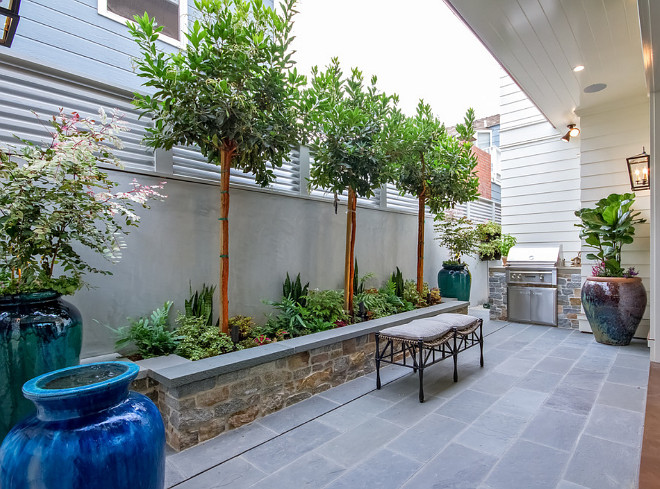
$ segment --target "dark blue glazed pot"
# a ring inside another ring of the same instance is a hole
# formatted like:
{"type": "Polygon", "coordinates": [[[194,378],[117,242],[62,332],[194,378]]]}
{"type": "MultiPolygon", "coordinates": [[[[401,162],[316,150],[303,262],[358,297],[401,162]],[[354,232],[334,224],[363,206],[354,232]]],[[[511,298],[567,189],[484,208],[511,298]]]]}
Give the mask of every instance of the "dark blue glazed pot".
{"type": "Polygon", "coordinates": [[[165,446],[164,427],[158,408],[145,396],[127,390],[139,371],[138,365],[121,362],[103,362],[63,369],[40,376],[26,383],[23,388],[24,395],[36,405],[37,413],[18,424],[11,430],[0,447],[0,488],[7,489],[159,489],[164,488],[165,446]]]}
{"type": "Polygon", "coordinates": [[[641,279],[636,277],[632,278],[604,277],[589,277],[582,286],[581,297],[583,308],[597,342],[610,345],[628,345],[641,321],[647,305],[647,295],[641,279]]]}
{"type": "Polygon", "coordinates": [[[438,274],[438,286],[442,297],[446,297],[455,298],[461,301],[469,301],[471,285],[471,275],[465,264],[456,265],[444,264],[438,274]]]}
{"type": "Polygon", "coordinates": [[[37,376],[48,372],[78,364],[82,340],[82,316],[76,307],[62,299],[58,293],[49,291],[35,293],[7,296],[0,296],[0,393],[0,442],[16,423],[35,411],[33,404],[23,397],[21,390],[24,383],[37,376]]]}

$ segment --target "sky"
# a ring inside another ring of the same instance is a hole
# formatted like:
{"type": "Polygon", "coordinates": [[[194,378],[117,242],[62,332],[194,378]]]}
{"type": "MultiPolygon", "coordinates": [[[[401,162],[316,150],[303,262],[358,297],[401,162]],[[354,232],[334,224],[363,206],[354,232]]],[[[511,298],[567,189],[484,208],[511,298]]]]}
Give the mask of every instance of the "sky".
{"type": "Polygon", "coordinates": [[[364,72],[366,80],[374,73],[378,78],[378,86],[388,94],[395,93],[400,96],[400,106],[406,114],[412,115],[420,97],[431,105],[435,114],[448,126],[461,121],[468,107],[474,107],[477,118],[499,113],[499,65],[472,33],[441,0],[304,0],[299,0],[297,7],[299,13],[295,18],[294,34],[296,38],[293,45],[298,71],[308,75],[312,66],[325,67],[333,56],[339,57],[345,72],[356,65],[364,72]]]}

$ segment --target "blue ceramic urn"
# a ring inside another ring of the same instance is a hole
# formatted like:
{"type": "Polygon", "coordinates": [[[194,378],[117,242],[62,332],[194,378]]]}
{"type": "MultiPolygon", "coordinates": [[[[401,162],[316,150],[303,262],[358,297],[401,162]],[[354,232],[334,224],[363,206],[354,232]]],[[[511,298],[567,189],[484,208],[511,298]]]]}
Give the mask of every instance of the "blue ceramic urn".
{"type": "Polygon", "coordinates": [[[152,401],[145,396],[127,390],[139,371],[138,365],[122,362],[102,362],[62,369],[39,376],[27,382],[23,388],[23,394],[35,404],[38,412],[15,426],[9,433],[0,447],[0,488],[6,489],[162,489],[164,485],[165,444],[164,427],[159,411],[152,401]]]}

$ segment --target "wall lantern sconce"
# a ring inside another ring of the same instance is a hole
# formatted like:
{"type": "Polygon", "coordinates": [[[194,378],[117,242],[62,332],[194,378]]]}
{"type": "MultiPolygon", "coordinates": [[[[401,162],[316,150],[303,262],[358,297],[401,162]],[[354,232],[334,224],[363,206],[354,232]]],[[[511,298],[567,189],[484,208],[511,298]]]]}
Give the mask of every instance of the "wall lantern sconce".
{"type": "Polygon", "coordinates": [[[0,26],[2,30],[0,33],[0,46],[10,47],[12,43],[20,17],[19,14],[20,0],[0,0],[0,26]]]}
{"type": "Polygon", "coordinates": [[[568,124],[567,126],[569,130],[568,131],[561,139],[562,141],[569,142],[571,138],[574,138],[580,135],[580,129],[574,124],[568,124]]]}
{"type": "Polygon", "coordinates": [[[627,163],[631,186],[633,191],[650,189],[650,155],[646,154],[644,147],[642,154],[627,158],[627,163]]]}

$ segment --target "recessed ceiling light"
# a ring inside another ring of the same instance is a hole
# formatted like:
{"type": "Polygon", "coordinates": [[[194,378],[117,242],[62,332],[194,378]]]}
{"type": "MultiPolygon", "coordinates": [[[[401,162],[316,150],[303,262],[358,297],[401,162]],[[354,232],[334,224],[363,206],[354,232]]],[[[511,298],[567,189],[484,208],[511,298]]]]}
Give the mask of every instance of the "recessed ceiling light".
{"type": "Polygon", "coordinates": [[[574,73],[575,72],[579,72],[584,70],[586,68],[582,65],[578,65],[573,68],[574,73]]]}
{"type": "Polygon", "coordinates": [[[607,86],[606,84],[602,83],[595,83],[584,88],[584,92],[587,93],[595,93],[604,90],[607,86]]]}

